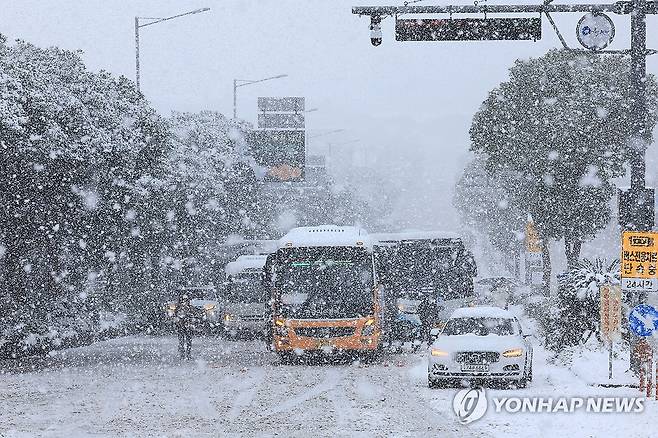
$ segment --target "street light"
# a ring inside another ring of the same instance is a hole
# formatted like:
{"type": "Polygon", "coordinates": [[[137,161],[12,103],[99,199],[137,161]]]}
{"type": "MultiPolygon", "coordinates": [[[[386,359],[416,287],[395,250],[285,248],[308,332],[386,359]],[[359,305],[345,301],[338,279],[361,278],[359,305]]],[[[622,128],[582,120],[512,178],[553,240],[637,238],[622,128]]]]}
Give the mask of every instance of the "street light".
{"type": "Polygon", "coordinates": [[[343,132],[346,130],[344,129],[337,129],[333,130],[315,135],[311,136],[308,136],[308,139],[316,138],[332,134],[337,133],[343,132]]]}
{"type": "Polygon", "coordinates": [[[187,12],[164,18],[156,17],[135,17],[135,45],[136,67],[136,85],[139,92],[140,90],[140,72],[139,31],[140,28],[148,26],[187,15],[197,14],[210,11],[210,8],[200,8],[187,12]],[[139,20],[155,20],[144,24],[140,24],[139,20]]]}
{"type": "Polygon", "coordinates": [[[237,118],[237,88],[240,87],[257,83],[275,79],[287,77],[287,74],[283,74],[275,76],[257,80],[233,79],[233,119],[237,118]]]}
{"type": "Polygon", "coordinates": [[[344,145],[356,143],[362,141],[359,139],[355,139],[351,140],[335,144],[329,143],[327,143],[329,147],[329,155],[331,158],[332,154],[332,147],[340,146],[344,146],[344,145]]]}

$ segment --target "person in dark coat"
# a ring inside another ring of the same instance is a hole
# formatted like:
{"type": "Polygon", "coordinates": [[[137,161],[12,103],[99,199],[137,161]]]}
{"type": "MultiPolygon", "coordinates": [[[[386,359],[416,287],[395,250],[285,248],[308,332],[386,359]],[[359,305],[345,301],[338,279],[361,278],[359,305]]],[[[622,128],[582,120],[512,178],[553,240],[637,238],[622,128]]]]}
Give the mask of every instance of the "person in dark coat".
{"type": "Polygon", "coordinates": [[[176,325],[179,343],[179,351],[181,359],[191,359],[191,355],[192,335],[194,324],[198,310],[192,306],[189,296],[183,293],[179,298],[174,315],[176,319],[176,325]]]}
{"type": "Polygon", "coordinates": [[[438,319],[439,308],[435,299],[425,294],[418,306],[418,314],[421,324],[421,341],[426,341],[431,344],[431,331],[438,319]]]}

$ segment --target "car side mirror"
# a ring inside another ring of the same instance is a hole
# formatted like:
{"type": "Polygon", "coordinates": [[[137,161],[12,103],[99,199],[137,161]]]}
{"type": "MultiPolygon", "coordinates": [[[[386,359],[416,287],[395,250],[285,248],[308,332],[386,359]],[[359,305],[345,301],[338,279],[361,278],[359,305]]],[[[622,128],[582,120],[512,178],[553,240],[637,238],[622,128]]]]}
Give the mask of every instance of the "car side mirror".
{"type": "Polygon", "coordinates": [[[522,334],[523,338],[526,339],[532,336],[531,334],[522,334]]]}

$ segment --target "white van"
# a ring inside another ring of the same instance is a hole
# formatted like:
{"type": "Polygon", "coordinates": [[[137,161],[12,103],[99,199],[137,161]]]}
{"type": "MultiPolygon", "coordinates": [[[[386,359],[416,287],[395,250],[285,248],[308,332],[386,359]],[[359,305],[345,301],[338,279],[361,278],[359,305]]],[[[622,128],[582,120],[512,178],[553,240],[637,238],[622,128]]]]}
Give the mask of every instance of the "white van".
{"type": "Polygon", "coordinates": [[[256,335],[265,334],[267,323],[269,319],[269,290],[263,283],[264,267],[267,255],[241,255],[234,261],[227,264],[225,268],[227,279],[225,284],[223,300],[224,310],[222,319],[225,333],[235,336],[241,333],[250,333],[256,335]]]}

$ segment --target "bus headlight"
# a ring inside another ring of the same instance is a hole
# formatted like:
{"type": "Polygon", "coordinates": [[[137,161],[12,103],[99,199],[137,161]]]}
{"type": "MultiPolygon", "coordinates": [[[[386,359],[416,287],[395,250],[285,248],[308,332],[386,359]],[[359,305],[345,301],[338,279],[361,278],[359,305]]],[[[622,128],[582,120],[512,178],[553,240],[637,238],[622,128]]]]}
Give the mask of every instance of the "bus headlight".
{"type": "Polygon", "coordinates": [[[229,313],[225,313],[223,317],[223,318],[225,322],[232,321],[235,319],[235,316],[229,313]]]}
{"type": "Polygon", "coordinates": [[[375,330],[375,319],[371,317],[365,321],[365,322],[363,327],[361,331],[361,336],[371,336],[374,334],[375,330]]]}
{"type": "Polygon", "coordinates": [[[285,325],[285,321],[279,318],[275,320],[274,329],[273,331],[276,336],[284,337],[288,337],[289,335],[289,331],[287,327],[285,325]]]}

